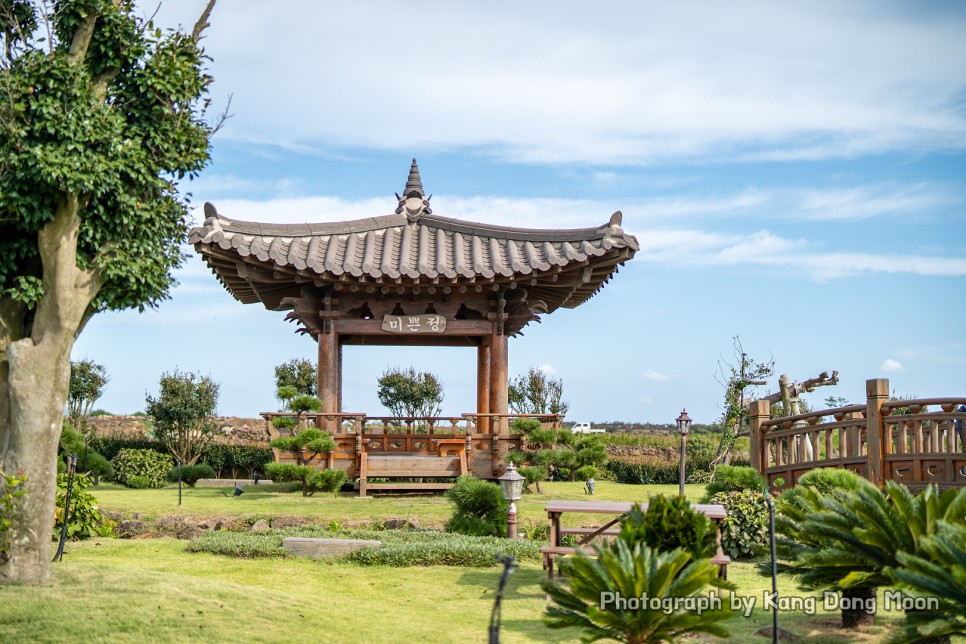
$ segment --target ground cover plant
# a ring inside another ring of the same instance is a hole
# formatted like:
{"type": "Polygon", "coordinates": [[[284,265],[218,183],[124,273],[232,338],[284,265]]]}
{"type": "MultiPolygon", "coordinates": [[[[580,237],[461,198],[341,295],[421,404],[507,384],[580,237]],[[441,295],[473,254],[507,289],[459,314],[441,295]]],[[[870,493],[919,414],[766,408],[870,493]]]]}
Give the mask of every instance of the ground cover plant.
{"type": "Polygon", "coordinates": [[[440,565],[451,566],[486,567],[499,565],[501,557],[512,556],[518,561],[540,562],[539,543],[527,540],[510,540],[503,538],[455,534],[433,530],[392,530],[346,529],[329,530],[322,527],[302,527],[271,531],[267,533],[253,533],[211,532],[188,544],[188,552],[204,552],[244,558],[289,556],[281,546],[285,537],[304,537],[373,540],[380,541],[383,546],[376,548],[365,548],[348,555],[345,559],[362,565],[382,565],[399,567],[440,565]]]}

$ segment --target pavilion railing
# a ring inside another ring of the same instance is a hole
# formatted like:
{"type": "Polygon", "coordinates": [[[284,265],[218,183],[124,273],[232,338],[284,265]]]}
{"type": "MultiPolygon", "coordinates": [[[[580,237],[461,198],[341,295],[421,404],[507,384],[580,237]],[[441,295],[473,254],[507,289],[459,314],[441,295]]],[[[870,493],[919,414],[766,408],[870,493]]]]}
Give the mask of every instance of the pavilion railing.
{"type": "Polygon", "coordinates": [[[966,403],[966,398],[940,398],[890,401],[888,379],[867,380],[867,403],[774,419],[770,419],[770,405],[766,400],[752,403],[750,411],[751,461],[773,487],[793,486],[800,476],[814,468],[833,467],[851,470],[881,486],[888,480],[896,480],[916,487],[935,482],[944,487],[966,486],[966,451],[962,428],[966,418],[966,411],[959,411],[966,403]],[[779,478],[783,485],[775,485],[779,478]]]}

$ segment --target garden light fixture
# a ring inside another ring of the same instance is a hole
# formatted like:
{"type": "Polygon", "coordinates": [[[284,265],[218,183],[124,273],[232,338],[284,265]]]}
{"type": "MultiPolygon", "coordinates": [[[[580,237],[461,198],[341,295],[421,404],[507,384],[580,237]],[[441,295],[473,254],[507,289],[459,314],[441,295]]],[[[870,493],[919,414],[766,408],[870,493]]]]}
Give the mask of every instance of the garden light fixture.
{"type": "Polygon", "coordinates": [[[684,496],[685,475],[686,463],[686,440],[692,424],[692,419],[687,415],[686,410],[682,409],[680,416],[676,420],[678,431],[680,435],[680,459],[679,482],[679,495],[684,496]]]}
{"type": "Polygon", "coordinates": [[[517,509],[514,501],[521,499],[525,478],[519,474],[511,461],[507,467],[503,475],[498,479],[502,489],[503,498],[510,502],[508,510],[507,537],[513,539],[517,539],[517,509]]]}

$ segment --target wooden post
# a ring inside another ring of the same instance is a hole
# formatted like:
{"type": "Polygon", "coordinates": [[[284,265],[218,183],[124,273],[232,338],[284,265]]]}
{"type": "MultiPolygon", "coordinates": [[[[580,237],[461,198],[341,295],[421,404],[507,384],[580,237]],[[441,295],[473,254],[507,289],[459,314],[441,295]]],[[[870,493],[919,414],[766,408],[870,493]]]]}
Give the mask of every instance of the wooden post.
{"type": "MultiPolygon", "coordinates": [[[[501,414],[508,414],[508,359],[507,336],[499,332],[494,324],[494,332],[490,337],[490,352],[489,403],[490,413],[501,414]]],[[[507,434],[507,418],[499,418],[493,420],[491,431],[495,434],[507,434]]]]}
{"type": "MultiPolygon", "coordinates": [[[[489,413],[490,407],[490,348],[488,338],[481,338],[481,342],[477,352],[477,414],[483,414],[489,413]]],[[[477,429],[477,433],[489,433],[489,421],[484,417],[478,416],[477,421],[478,425],[477,429]]]]}
{"type": "Polygon", "coordinates": [[[891,441],[891,437],[885,436],[881,410],[882,403],[889,398],[889,379],[871,379],[866,381],[867,406],[866,411],[866,424],[868,457],[867,474],[869,480],[879,486],[885,485],[885,470],[884,465],[885,455],[889,450],[886,444],[891,441]]]}
{"type": "Polygon", "coordinates": [[[318,333],[318,396],[322,403],[322,411],[330,413],[340,412],[339,395],[340,385],[338,336],[334,331],[318,333]]]}
{"type": "Polygon", "coordinates": [[[751,403],[749,410],[750,435],[750,456],[751,466],[755,468],[760,473],[764,474],[764,469],[767,461],[764,456],[764,443],[761,437],[763,423],[770,419],[770,402],[766,400],[759,400],[751,403]]]}

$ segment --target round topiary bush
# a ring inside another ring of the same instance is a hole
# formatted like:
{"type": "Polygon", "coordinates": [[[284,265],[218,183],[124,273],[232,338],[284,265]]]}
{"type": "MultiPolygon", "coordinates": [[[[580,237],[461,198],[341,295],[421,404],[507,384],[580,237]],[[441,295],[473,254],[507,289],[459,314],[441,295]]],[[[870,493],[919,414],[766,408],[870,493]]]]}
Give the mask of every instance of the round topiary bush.
{"type": "MultiPolygon", "coordinates": [[[[111,462],[114,472],[113,477],[115,481],[124,485],[131,486],[131,480],[135,477],[143,477],[147,482],[146,488],[160,488],[165,486],[167,473],[174,465],[173,459],[170,455],[157,452],[153,450],[129,449],[122,449],[111,462]]],[[[137,485],[143,485],[142,481],[138,480],[137,485]]]]}
{"type": "MultiPolygon", "coordinates": [[[[182,483],[190,487],[194,487],[198,480],[202,479],[215,478],[215,471],[211,466],[203,463],[198,464],[182,466],[180,475],[182,483]]],[[[179,472],[177,466],[170,469],[167,474],[167,481],[171,483],[177,483],[179,478],[179,472]]]]}

